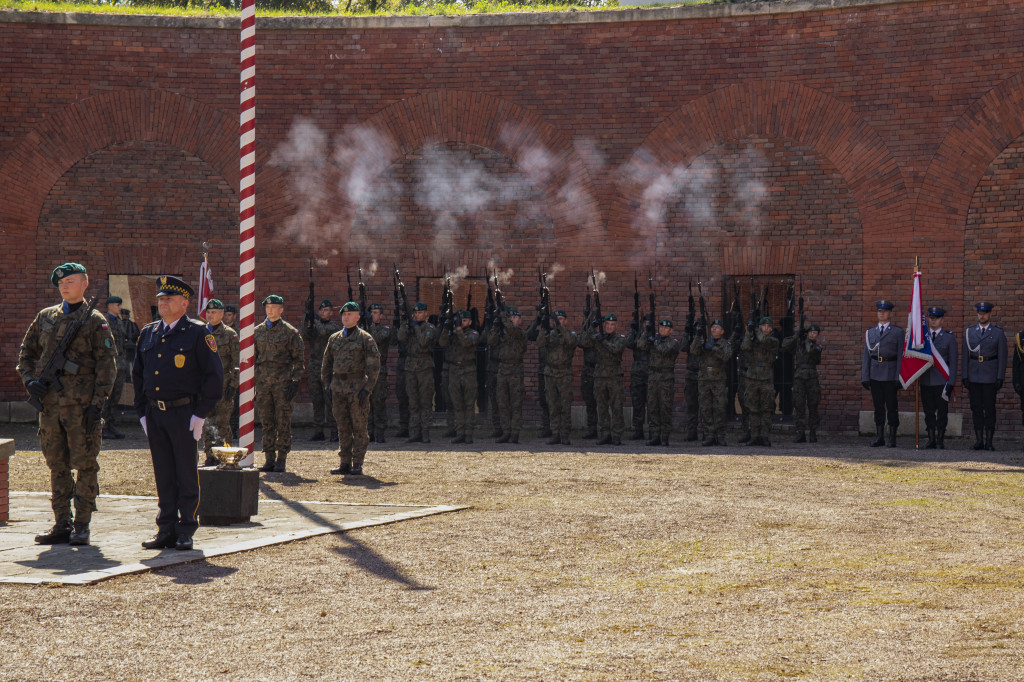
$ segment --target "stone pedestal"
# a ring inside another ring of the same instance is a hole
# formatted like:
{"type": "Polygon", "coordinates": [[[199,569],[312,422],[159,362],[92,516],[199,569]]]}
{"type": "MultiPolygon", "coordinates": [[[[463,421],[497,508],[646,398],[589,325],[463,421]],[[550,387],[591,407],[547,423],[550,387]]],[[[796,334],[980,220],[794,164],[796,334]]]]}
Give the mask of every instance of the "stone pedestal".
{"type": "Polygon", "coordinates": [[[0,439],[0,523],[5,523],[9,521],[9,458],[15,454],[14,441],[11,439],[0,439]]]}
{"type": "Polygon", "coordinates": [[[249,522],[250,517],[258,513],[259,472],[255,469],[225,470],[209,467],[199,468],[200,499],[198,512],[201,525],[228,525],[249,522]]]}

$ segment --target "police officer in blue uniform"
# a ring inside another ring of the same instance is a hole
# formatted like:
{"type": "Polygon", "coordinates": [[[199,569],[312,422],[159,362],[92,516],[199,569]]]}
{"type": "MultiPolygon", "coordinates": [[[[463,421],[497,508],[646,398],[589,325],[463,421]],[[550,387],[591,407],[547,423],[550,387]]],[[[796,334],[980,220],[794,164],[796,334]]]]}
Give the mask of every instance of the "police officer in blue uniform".
{"type": "Polygon", "coordinates": [[[147,549],[175,548],[179,550],[193,549],[193,535],[198,526],[199,485],[198,476],[198,445],[206,417],[222,397],[223,369],[212,330],[201,320],[190,319],[186,314],[194,290],[178,277],[164,276],[158,279],[157,303],[161,320],[145,326],[140,333],[132,376],[135,394],[135,407],[149,442],[158,496],[157,535],[141,544],[147,549]]]}
{"type": "Polygon", "coordinates": [[[976,305],[978,324],[965,329],[962,352],[962,383],[968,390],[976,439],[973,450],[994,450],[993,441],[996,420],[995,411],[997,393],[1003,385],[1007,363],[1007,346],[1005,333],[1002,328],[989,322],[994,305],[982,300],[976,305]]]}
{"type": "Polygon", "coordinates": [[[896,447],[896,434],[899,423],[898,400],[897,394],[899,385],[898,380],[904,342],[904,329],[890,323],[894,303],[884,299],[876,302],[878,324],[866,330],[864,350],[862,356],[862,386],[871,392],[874,409],[874,421],[876,428],[876,437],[870,446],[878,447],[884,444],[890,447],[896,447]],[[889,428],[888,442],[885,437],[886,422],[889,428]]]}
{"type": "Polygon", "coordinates": [[[934,364],[921,379],[921,398],[923,406],[928,440],[925,445],[925,449],[944,449],[944,437],[948,422],[948,409],[955,385],[958,370],[957,361],[957,345],[954,332],[942,328],[945,311],[940,305],[927,308],[928,332],[934,352],[942,357],[949,372],[948,380],[934,364]]]}

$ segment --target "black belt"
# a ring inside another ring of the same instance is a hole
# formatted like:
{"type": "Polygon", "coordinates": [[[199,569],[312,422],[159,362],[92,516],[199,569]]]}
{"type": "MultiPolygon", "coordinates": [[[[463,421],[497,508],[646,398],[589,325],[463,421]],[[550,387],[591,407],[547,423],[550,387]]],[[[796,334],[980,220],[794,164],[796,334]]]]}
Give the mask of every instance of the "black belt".
{"type": "Polygon", "coordinates": [[[167,401],[158,400],[147,397],[148,402],[161,411],[165,411],[169,408],[180,407],[192,404],[192,398],[187,397],[175,400],[167,401]]]}
{"type": "Polygon", "coordinates": [[[898,356],[891,356],[885,357],[881,356],[877,356],[873,359],[875,359],[880,362],[896,361],[897,357],[898,356]]]}
{"type": "MultiPolygon", "coordinates": [[[[970,359],[974,359],[978,361],[979,363],[985,361],[985,356],[978,354],[970,354],[970,359]]],[[[991,356],[987,356],[990,358],[991,360],[991,356]]]]}

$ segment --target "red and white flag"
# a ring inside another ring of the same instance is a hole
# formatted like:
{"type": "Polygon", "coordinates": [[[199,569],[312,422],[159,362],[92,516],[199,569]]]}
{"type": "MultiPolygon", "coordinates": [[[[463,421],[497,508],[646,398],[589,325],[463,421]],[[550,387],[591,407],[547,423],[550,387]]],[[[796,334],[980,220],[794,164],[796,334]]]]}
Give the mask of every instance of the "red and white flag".
{"type": "Polygon", "coordinates": [[[904,389],[927,372],[934,366],[948,381],[949,373],[948,367],[940,353],[936,352],[931,342],[931,336],[928,332],[922,303],[921,282],[921,273],[917,271],[914,275],[913,293],[905,337],[905,345],[900,370],[900,380],[904,389]]]}
{"type": "Polygon", "coordinates": [[[205,257],[200,268],[198,294],[198,304],[199,316],[206,320],[206,305],[212,297],[213,288],[212,273],[207,261],[205,257]]]}

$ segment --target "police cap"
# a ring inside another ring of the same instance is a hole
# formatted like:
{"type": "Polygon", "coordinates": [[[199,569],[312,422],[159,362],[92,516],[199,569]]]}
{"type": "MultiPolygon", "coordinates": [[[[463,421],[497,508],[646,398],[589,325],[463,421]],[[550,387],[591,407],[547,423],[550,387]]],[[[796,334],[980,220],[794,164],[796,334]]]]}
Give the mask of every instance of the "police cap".
{"type": "Polygon", "coordinates": [[[876,306],[877,310],[893,310],[895,306],[892,302],[884,299],[882,299],[876,302],[876,306]]]}
{"type": "Polygon", "coordinates": [[[162,276],[158,278],[157,297],[178,295],[183,296],[186,300],[190,300],[195,291],[185,282],[180,278],[173,276],[162,276]]]}
{"type": "Polygon", "coordinates": [[[929,317],[943,317],[946,311],[942,307],[938,306],[932,306],[927,309],[927,313],[929,317]]]}
{"type": "Polygon", "coordinates": [[[976,304],[976,310],[979,312],[990,312],[994,308],[994,304],[985,301],[981,301],[976,304]]]}

